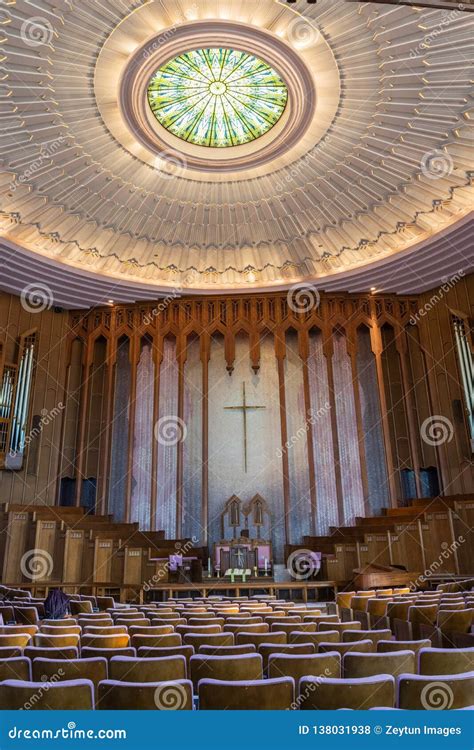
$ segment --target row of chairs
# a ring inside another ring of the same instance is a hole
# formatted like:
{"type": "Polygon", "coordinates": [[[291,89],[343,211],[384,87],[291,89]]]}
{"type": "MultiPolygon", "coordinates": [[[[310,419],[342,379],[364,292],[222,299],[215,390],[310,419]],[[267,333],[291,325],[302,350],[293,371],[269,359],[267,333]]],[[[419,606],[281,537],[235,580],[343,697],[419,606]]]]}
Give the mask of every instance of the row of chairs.
{"type": "Polygon", "coordinates": [[[112,667],[118,659],[122,665],[128,666],[134,678],[139,675],[141,670],[149,674],[147,680],[156,681],[190,677],[196,683],[198,677],[216,677],[220,679],[262,679],[266,676],[291,676],[296,679],[307,674],[320,674],[333,677],[362,677],[383,674],[399,675],[403,672],[426,674],[454,674],[474,671],[474,649],[438,649],[430,647],[429,641],[396,644],[392,641],[379,640],[375,651],[364,649],[372,642],[368,641],[341,643],[333,642],[320,643],[318,648],[312,643],[285,644],[263,643],[256,647],[253,643],[226,647],[202,646],[197,650],[192,646],[177,647],[173,649],[140,647],[137,654],[123,655],[111,649],[107,659],[103,656],[87,656],[68,660],[53,658],[58,652],[45,657],[33,649],[27,649],[14,656],[0,658],[0,680],[16,677],[26,680],[31,671],[31,664],[47,662],[64,667],[64,662],[72,665],[67,671],[70,676],[77,669],[82,677],[89,676],[81,671],[97,658],[112,667]],[[249,667],[250,674],[244,672],[249,667]]]}
{"type": "MultiPolygon", "coordinates": [[[[201,679],[198,684],[198,710],[318,710],[392,708],[419,710],[435,708],[469,709],[474,701],[474,672],[468,675],[451,675],[434,685],[432,677],[409,674],[402,674],[396,678],[390,675],[352,679],[305,676],[296,684],[292,677],[282,677],[265,680],[234,681],[210,679],[201,679]]],[[[92,681],[79,679],[65,682],[26,682],[19,680],[0,681],[0,704],[4,709],[15,710],[28,708],[66,710],[89,710],[95,708],[105,710],[193,710],[193,683],[186,679],[166,682],[122,682],[114,680],[100,680],[96,692],[92,681]]]]}
{"type": "Polygon", "coordinates": [[[474,645],[472,630],[474,619],[474,602],[469,591],[462,594],[445,594],[441,591],[420,596],[416,594],[408,594],[396,597],[388,595],[384,597],[375,597],[368,592],[343,592],[337,595],[336,602],[342,621],[351,621],[355,619],[361,622],[363,628],[379,628],[390,627],[398,640],[416,639],[428,637],[437,645],[444,647],[474,645]]]}

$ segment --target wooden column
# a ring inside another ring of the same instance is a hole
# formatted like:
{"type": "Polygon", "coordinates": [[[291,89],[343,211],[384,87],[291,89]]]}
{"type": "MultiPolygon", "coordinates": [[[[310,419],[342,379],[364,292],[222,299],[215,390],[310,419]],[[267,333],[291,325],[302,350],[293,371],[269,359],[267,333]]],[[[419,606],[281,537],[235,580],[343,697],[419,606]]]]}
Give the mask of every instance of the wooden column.
{"type": "Polygon", "coordinates": [[[357,334],[356,329],[352,326],[350,331],[346,331],[346,341],[347,351],[351,361],[351,371],[357,427],[359,457],[361,476],[364,498],[365,513],[370,516],[369,501],[369,491],[367,465],[367,460],[365,446],[365,432],[363,424],[362,411],[359,384],[359,375],[357,365],[357,334]]]}
{"type": "Polygon", "coordinates": [[[338,508],[339,524],[342,525],[344,521],[344,502],[342,486],[339,445],[337,421],[337,413],[334,382],[333,367],[333,350],[332,327],[326,325],[323,331],[323,351],[326,361],[328,384],[331,421],[332,439],[333,444],[335,476],[338,508]]]}
{"type": "Polygon", "coordinates": [[[127,478],[126,485],[125,510],[125,518],[126,522],[130,522],[131,512],[131,499],[132,485],[133,463],[133,453],[135,425],[136,401],[137,371],[138,363],[140,358],[141,342],[140,336],[134,333],[130,339],[130,350],[129,355],[131,367],[130,390],[129,425],[128,446],[127,478]]]}
{"type": "Polygon", "coordinates": [[[208,466],[209,454],[209,401],[208,397],[209,389],[209,367],[211,339],[207,331],[200,336],[200,349],[202,368],[202,518],[203,544],[208,545],[209,498],[209,470],[208,466]]]}
{"type": "Polygon", "coordinates": [[[111,452],[113,417],[114,401],[114,389],[116,354],[116,341],[115,336],[111,336],[107,340],[106,360],[107,364],[107,370],[105,382],[106,394],[106,413],[104,433],[104,437],[101,447],[101,452],[99,460],[103,467],[102,478],[98,492],[98,498],[97,503],[100,514],[107,514],[107,502],[109,482],[109,476],[111,460],[111,452]]]}
{"type": "MultiPolygon", "coordinates": [[[[418,325],[421,352],[428,386],[427,390],[430,415],[443,414],[443,408],[441,405],[437,379],[437,368],[438,364],[434,358],[432,353],[434,349],[431,339],[431,329],[426,317],[421,319],[418,325]]],[[[440,493],[449,494],[448,489],[450,486],[450,470],[446,452],[446,445],[435,444],[434,448],[435,450],[438,464],[440,485],[440,493]]]]}
{"type": "Polygon", "coordinates": [[[78,449],[76,463],[76,479],[75,506],[80,507],[86,450],[87,411],[89,403],[91,380],[91,371],[95,340],[91,340],[91,337],[87,337],[84,349],[83,358],[83,374],[81,386],[80,407],[78,433],[78,449]]]}
{"type": "Polygon", "coordinates": [[[151,507],[151,519],[150,526],[151,530],[157,530],[157,500],[158,456],[159,444],[155,432],[155,427],[159,419],[160,371],[161,373],[161,365],[163,357],[163,340],[156,333],[153,339],[153,356],[155,367],[154,394],[153,415],[152,455],[151,507]]]}
{"type": "Polygon", "coordinates": [[[402,379],[404,402],[407,417],[409,442],[415,476],[415,481],[417,497],[421,498],[423,494],[421,480],[421,469],[420,455],[418,443],[418,430],[415,418],[415,408],[414,401],[410,384],[408,360],[408,349],[407,334],[404,328],[400,327],[396,331],[396,347],[399,355],[402,379]]]}
{"type": "Polygon", "coordinates": [[[308,367],[309,345],[309,331],[306,329],[299,332],[299,354],[302,360],[303,372],[303,383],[305,406],[305,411],[308,465],[310,488],[311,514],[311,534],[316,536],[317,502],[317,497],[315,471],[314,450],[312,423],[313,419],[312,415],[308,367]]]}
{"type": "MultiPolygon", "coordinates": [[[[61,480],[64,469],[64,456],[63,454],[65,442],[67,414],[68,414],[68,406],[71,372],[71,367],[72,351],[74,338],[67,339],[66,358],[67,365],[64,386],[62,390],[63,395],[62,402],[65,407],[62,414],[60,436],[60,442],[59,444],[61,448],[58,452],[57,471],[57,477],[55,493],[55,506],[60,504],[61,480]]],[[[4,346],[2,346],[0,360],[0,383],[3,382],[4,354],[4,346]]]]}
{"type": "Polygon", "coordinates": [[[387,410],[387,402],[383,372],[382,355],[383,347],[381,331],[377,322],[374,308],[372,304],[372,324],[370,330],[372,351],[375,357],[382,423],[386,459],[389,485],[390,499],[392,507],[397,507],[397,490],[390,433],[390,428],[387,410]]]}
{"type": "MultiPolygon", "coordinates": [[[[178,424],[177,426],[178,434],[181,435],[181,426],[184,422],[184,371],[186,359],[186,354],[187,338],[184,336],[179,336],[176,341],[176,356],[178,368],[178,395],[177,414],[178,424]]],[[[184,442],[181,436],[176,445],[177,455],[176,482],[176,539],[182,539],[182,532],[183,494],[184,442]]]]}
{"type": "Polygon", "coordinates": [[[290,490],[289,469],[288,452],[287,448],[288,440],[288,435],[286,413],[286,403],[285,380],[284,364],[286,356],[285,332],[281,331],[275,331],[275,352],[277,363],[279,386],[280,422],[281,432],[282,454],[283,492],[284,510],[285,540],[286,544],[290,544],[290,490]]]}

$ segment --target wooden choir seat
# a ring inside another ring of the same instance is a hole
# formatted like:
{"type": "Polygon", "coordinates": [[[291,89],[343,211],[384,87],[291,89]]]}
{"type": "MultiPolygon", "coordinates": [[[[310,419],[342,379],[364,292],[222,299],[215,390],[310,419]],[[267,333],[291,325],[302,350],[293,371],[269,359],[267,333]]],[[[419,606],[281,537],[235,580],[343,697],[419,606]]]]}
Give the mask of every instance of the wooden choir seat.
{"type": "Polygon", "coordinates": [[[198,653],[201,654],[225,656],[230,656],[256,653],[257,651],[255,644],[239,644],[241,645],[225,646],[212,646],[204,645],[199,647],[198,653]]]}
{"type": "Polygon", "coordinates": [[[15,647],[23,649],[32,641],[33,636],[28,633],[15,633],[10,635],[6,635],[0,634],[0,648],[5,647],[15,647]]]}
{"type": "Polygon", "coordinates": [[[474,648],[457,649],[447,648],[449,649],[424,647],[418,652],[419,665],[418,672],[422,675],[449,675],[474,671],[474,648]]]}
{"type": "Polygon", "coordinates": [[[99,683],[99,698],[97,708],[101,710],[193,710],[193,696],[192,683],[188,680],[182,680],[170,682],[156,682],[144,683],[120,682],[113,680],[107,680],[99,683]]]}
{"type": "Polygon", "coordinates": [[[86,633],[84,633],[81,638],[81,647],[101,648],[102,649],[109,648],[113,649],[126,648],[130,646],[130,636],[126,633],[116,633],[109,635],[101,635],[86,633]]]}
{"type": "Polygon", "coordinates": [[[299,686],[298,705],[301,710],[332,710],[345,709],[364,710],[373,707],[386,707],[393,708],[395,704],[395,678],[389,675],[377,675],[379,676],[354,679],[320,678],[304,677],[300,680],[299,686]]]}
{"type": "Polygon", "coordinates": [[[41,647],[29,645],[23,649],[23,655],[31,659],[40,658],[65,659],[75,659],[79,658],[79,651],[77,647],[65,647],[61,648],[57,647],[41,647]]]}
{"type": "Polygon", "coordinates": [[[15,624],[16,625],[11,624],[9,625],[4,625],[0,626],[0,635],[29,634],[33,636],[39,632],[39,625],[15,624]]]}
{"type": "Polygon", "coordinates": [[[180,633],[168,632],[155,635],[145,635],[140,633],[132,635],[131,640],[131,645],[137,649],[143,646],[150,648],[163,646],[178,646],[182,645],[182,637],[180,633]]]}
{"type": "Polygon", "coordinates": [[[198,684],[201,679],[211,679],[231,681],[255,680],[259,680],[263,679],[262,658],[260,654],[253,653],[231,656],[198,654],[192,657],[190,661],[190,676],[193,683],[195,693],[197,693],[198,684]]]}
{"type": "MultiPolygon", "coordinates": [[[[183,635],[187,633],[206,634],[214,634],[223,632],[222,626],[218,624],[212,625],[191,625],[187,624],[185,625],[180,625],[176,626],[175,631],[183,635]]],[[[173,629],[171,626],[171,632],[173,629]]]]}
{"type": "Polygon", "coordinates": [[[343,676],[348,679],[375,676],[381,674],[388,674],[395,677],[403,673],[416,673],[417,669],[416,654],[412,651],[404,650],[394,652],[376,653],[359,653],[353,652],[345,654],[343,660],[343,676]]]}
{"type": "Polygon", "coordinates": [[[187,669],[189,670],[190,657],[194,655],[195,651],[194,647],[190,645],[179,645],[181,646],[169,647],[155,647],[157,648],[139,647],[137,650],[137,656],[140,658],[154,658],[181,655],[185,657],[187,665],[187,669]]]}
{"type": "Polygon", "coordinates": [[[81,658],[91,658],[98,657],[105,658],[108,663],[114,656],[122,656],[135,657],[137,653],[136,649],[132,647],[122,648],[97,648],[88,646],[81,649],[81,658]]]}
{"type": "Polygon", "coordinates": [[[234,645],[234,633],[224,632],[222,633],[199,634],[193,633],[186,633],[183,638],[184,644],[194,646],[195,649],[199,649],[203,645],[208,645],[212,646],[214,645],[229,646],[234,645]]]}
{"type": "Polygon", "coordinates": [[[397,680],[398,699],[397,704],[401,709],[419,710],[448,709],[466,708],[474,705],[474,671],[469,673],[449,675],[424,675],[404,674],[399,676],[397,680]]]}
{"type": "Polygon", "coordinates": [[[252,632],[255,633],[268,633],[270,629],[268,624],[261,622],[263,623],[249,624],[225,624],[223,628],[225,632],[236,634],[243,632],[248,633],[252,632]]]}
{"type": "Polygon", "coordinates": [[[288,642],[291,644],[314,644],[315,648],[318,648],[319,644],[323,642],[339,642],[340,634],[336,631],[325,631],[308,633],[297,630],[293,630],[288,637],[288,642]]]}
{"type": "Polygon", "coordinates": [[[80,679],[63,682],[50,683],[45,691],[45,682],[35,682],[15,680],[9,680],[0,683],[0,704],[4,710],[18,710],[28,708],[36,710],[61,710],[65,711],[76,710],[92,710],[94,706],[94,684],[89,680],[80,679]]]}
{"type": "Polygon", "coordinates": [[[342,642],[350,642],[360,640],[371,640],[374,644],[375,648],[380,640],[390,640],[392,634],[390,629],[385,629],[381,630],[348,630],[343,632],[342,637],[342,642]]]}
{"type": "Polygon", "coordinates": [[[19,657],[23,655],[23,649],[19,647],[0,647],[0,660],[19,657]]]}
{"type": "Polygon", "coordinates": [[[14,606],[14,616],[16,623],[20,624],[31,625],[36,625],[39,623],[40,617],[37,607],[20,607],[14,606]]]}
{"type": "Polygon", "coordinates": [[[408,650],[413,651],[417,656],[421,649],[431,647],[431,642],[428,638],[415,641],[406,641],[384,640],[377,641],[377,652],[380,653],[408,650]]]}
{"type": "Polygon", "coordinates": [[[299,615],[295,616],[289,615],[284,616],[282,615],[265,615],[264,618],[264,622],[268,624],[272,628],[273,624],[277,624],[280,623],[288,625],[299,623],[302,623],[302,617],[299,615]]]}
{"type": "Polygon", "coordinates": [[[333,631],[335,630],[341,634],[347,630],[361,630],[361,625],[360,621],[348,621],[340,623],[326,620],[318,623],[317,628],[318,632],[324,631],[328,630],[333,631]]]}
{"type": "Polygon", "coordinates": [[[27,658],[19,656],[0,660],[0,681],[11,680],[17,680],[28,681],[32,679],[31,672],[31,661],[27,658]]]}
{"type": "Polygon", "coordinates": [[[271,632],[283,632],[288,635],[294,631],[311,633],[316,631],[316,623],[312,622],[296,622],[287,623],[283,621],[276,621],[271,626],[271,632]]]}
{"type": "Polygon", "coordinates": [[[258,646],[264,643],[271,644],[287,644],[287,634],[283,632],[262,633],[248,632],[244,631],[236,634],[236,642],[238,645],[247,644],[254,644],[258,649],[258,646]]]}
{"type": "Polygon", "coordinates": [[[292,678],[281,677],[269,680],[247,681],[234,682],[209,679],[202,679],[198,684],[199,704],[200,710],[288,710],[293,707],[295,696],[295,684],[292,678]]]}
{"type": "Polygon", "coordinates": [[[174,655],[173,656],[151,657],[135,657],[113,656],[109,663],[109,679],[122,682],[162,682],[186,679],[187,675],[187,667],[185,655],[174,655]]]}
{"type": "Polygon", "coordinates": [[[330,651],[336,651],[343,656],[347,653],[352,652],[369,653],[373,653],[375,649],[373,642],[367,639],[365,640],[350,642],[320,642],[318,651],[322,653],[330,651]]]}
{"type": "Polygon", "coordinates": [[[466,634],[470,632],[474,621],[474,608],[472,609],[465,609],[462,611],[439,610],[437,620],[437,631],[441,645],[448,648],[454,645],[453,635],[458,634],[466,634]]]}
{"type": "MultiPolygon", "coordinates": [[[[135,625],[136,626],[150,626],[152,621],[148,618],[142,617],[144,618],[118,618],[114,619],[114,625],[124,625],[128,627],[135,625]]],[[[171,627],[169,626],[163,625],[163,627],[171,627]]]]}
{"type": "Polygon", "coordinates": [[[174,624],[166,624],[162,624],[150,625],[133,625],[128,628],[128,632],[131,637],[135,635],[144,635],[157,636],[169,634],[173,634],[175,630],[174,624]]]}
{"type": "Polygon", "coordinates": [[[98,685],[101,681],[107,679],[107,660],[102,657],[94,657],[90,658],[71,659],[67,660],[61,659],[37,658],[32,661],[32,680],[38,682],[44,682],[45,678],[49,681],[57,681],[88,680],[93,683],[95,699],[97,699],[98,685]]]}
{"type": "Polygon", "coordinates": [[[276,654],[287,654],[304,655],[313,654],[317,651],[315,647],[312,643],[282,644],[275,644],[263,643],[258,646],[258,652],[261,654],[263,662],[263,671],[265,676],[267,674],[268,666],[268,662],[271,655],[276,654]]]}
{"type": "Polygon", "coordinates": [[[91,601],[78,601],[70,600],[69,605],[70,611],[73,616],[83,614],[93,614],[93,609],[91,601]]]}
{"type": "Polygon", "coordinates": [[[54,625],[45,625],[42,623],[40,623],[40,633],[46,635],[80,635],[82,631],[81,626],[73,624],[71,625],[62,625],[58,626],[54,625]]]}
{"type": "Polygon", "coordinates": [[[40,633],[33,636],[33,642],[34,646],[42,648],[55,648],[78,647],[82,636],[76,634],[52,635],[48,634],[40,633]]]}
{"type": "Polygon", "coordinates": [[[337,652],[327,652],[323,654],[303,654],[277,653],[269,655],[268,666],[268,674],[269,678],[274,678],[282,676],[293,677],[297,686],[301,678],[308,675],[341,678],[341,655],[337,652]]]}

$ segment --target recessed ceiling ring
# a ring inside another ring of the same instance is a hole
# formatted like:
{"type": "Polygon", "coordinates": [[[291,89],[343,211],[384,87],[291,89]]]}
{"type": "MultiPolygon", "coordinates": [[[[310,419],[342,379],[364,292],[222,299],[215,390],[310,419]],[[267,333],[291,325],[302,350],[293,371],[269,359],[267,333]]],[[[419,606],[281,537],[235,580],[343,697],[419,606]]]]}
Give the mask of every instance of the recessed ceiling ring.
{"type": "Polygon", "coordinates": [[[182,168],[207,172],[229,172],[240,171],[265,164],[277,158],[290,149],[304,136],[314,117],[317,93],[313,75],[299,54],[275,35],[263,30],[243,24],[218,20],[188,23],[173,29],[168,36],[162,32],[139,47],[129,59],[121,78],[119,92],[119,101],[122,117],[137,140],[159,159],[173,163],[182,162],[182,168]],[[229,47],[247,52],[260,58],[277,71],[284,81],[288,89],[288,105],[279,121],[265,135],[247,144],[226,148],[224,153],[219,149],[210,149],[185,142],[168,131],[158,123],[150,109],[147,96],[148,84],[156,70],[173,58],[186,51],[204,47],[229,47]]]}

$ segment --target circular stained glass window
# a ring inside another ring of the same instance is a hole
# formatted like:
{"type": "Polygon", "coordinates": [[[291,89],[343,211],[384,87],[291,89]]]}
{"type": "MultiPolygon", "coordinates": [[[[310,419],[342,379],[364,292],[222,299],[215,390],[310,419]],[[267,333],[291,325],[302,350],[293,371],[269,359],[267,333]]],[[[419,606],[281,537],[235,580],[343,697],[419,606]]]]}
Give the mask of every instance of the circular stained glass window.
{"type": "Polygon", "coordinates": [[[148,100],[154,115],[160,124],[174,135],[190,143],[203,146],[218,147],[231,147],[251,142],[268,132],[282,116],[288,99],[288,89],[278,73],[262,60],[246,52],[223,48],[209,48],[189,51],[174,58],[159,69],[151,78],[148,88],[148,100]]]}

